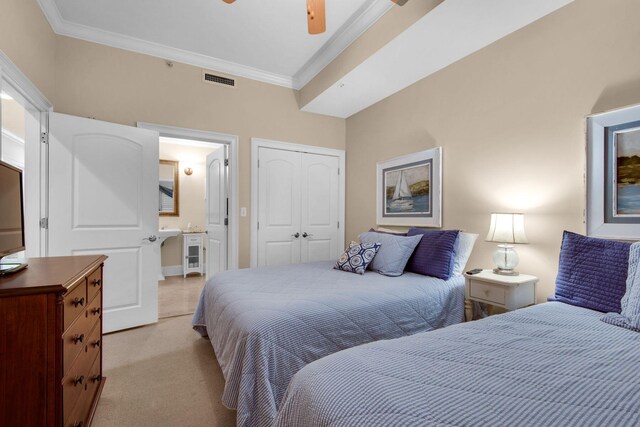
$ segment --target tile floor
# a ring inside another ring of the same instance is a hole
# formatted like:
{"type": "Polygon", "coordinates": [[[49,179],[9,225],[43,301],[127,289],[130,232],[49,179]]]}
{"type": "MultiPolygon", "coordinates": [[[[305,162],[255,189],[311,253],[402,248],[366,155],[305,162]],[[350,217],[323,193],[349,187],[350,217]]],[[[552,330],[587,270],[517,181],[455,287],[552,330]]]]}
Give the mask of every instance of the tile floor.
{"type": "Polygon", "coordinates": [[[159,312],[159,318],[165,318],[194,313],[200,293],[205,283],[205,277],[193,274],[184,278],[181,276],[169,276],[164,280],[159,282],[158,296],[159,312]]]}

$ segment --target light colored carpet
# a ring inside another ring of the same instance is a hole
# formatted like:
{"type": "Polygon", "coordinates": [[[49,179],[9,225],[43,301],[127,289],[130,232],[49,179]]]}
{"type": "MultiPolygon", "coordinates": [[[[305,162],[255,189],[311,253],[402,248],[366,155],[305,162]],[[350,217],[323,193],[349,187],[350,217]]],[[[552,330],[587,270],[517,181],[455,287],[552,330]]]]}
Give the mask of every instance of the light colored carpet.
{"type": "Polygon", "coordinates": [[[164,318],[194,313],[197,305],[198,299],[205,282],[205,276],[191,275],[186,278],[182,276],[169,276],[164,280],[158,282],[158,310],[159,318],[164,318]]]}
{"type": "Polygon", "coordinates": [[[225,408],[221,402],[224,380],[210,342],[191,329],[191,316],[181,316],[162,320],[157,324],[111,334],[104,336],[104,374],[107,379],[93,422],[93,427],[122,426],[193,426],[230,427],[235,426],[235,412],[225,408]]]}

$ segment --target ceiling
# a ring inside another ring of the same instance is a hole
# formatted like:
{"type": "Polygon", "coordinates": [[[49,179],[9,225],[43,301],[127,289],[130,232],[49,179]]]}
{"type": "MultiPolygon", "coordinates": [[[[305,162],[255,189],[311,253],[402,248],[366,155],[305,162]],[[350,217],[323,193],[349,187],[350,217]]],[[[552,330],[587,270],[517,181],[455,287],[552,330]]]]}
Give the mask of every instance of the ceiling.
{"type": "Polygon", "coordinates": [[[218,0],[37,0],[56,33],[66,35],[208,68],[241,76],[296,88],[301,87],[388,10],[393,4],[388,0],[326,0],[327,30],[323,34],[309,35],[307,31],[306,0],[239,0],[230,5],[218,0]]]}
{"type": "Polygon", "coordinates": [[[574,0],[446,0],[337,81],[303,107],[303,111],[311,112],[343,118],[347,118],[399,91],[549,14],[569,4],[574,0]]]}

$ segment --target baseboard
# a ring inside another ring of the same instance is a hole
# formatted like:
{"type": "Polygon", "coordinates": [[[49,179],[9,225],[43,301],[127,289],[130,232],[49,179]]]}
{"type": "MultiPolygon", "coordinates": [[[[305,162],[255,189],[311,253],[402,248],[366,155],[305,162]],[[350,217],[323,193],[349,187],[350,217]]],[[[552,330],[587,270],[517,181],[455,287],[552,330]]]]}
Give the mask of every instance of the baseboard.
{"type": "Polygon", "coordinates": [[[181,265],[176,265],[172,266],[163,266],[162,269],[162,275],[166,277],[171,276],[182,276],[183,274],[183,266],[181,265]]]}

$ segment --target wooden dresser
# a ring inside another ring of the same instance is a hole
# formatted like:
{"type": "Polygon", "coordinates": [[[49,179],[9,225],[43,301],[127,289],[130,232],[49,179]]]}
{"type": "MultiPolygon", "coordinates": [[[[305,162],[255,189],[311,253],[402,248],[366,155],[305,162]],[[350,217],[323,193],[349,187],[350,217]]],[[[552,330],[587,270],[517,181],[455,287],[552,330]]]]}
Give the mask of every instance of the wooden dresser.
{"type": "Polygon", "coordinates": [[[28,268],[18,273],[0,278],[0,426],[45,426],[86,427],[91,423],[104,383],[102,372],[102,297],[104,256],[71,256],[66,257],[32,258],[28,260],[28,268]]]}

